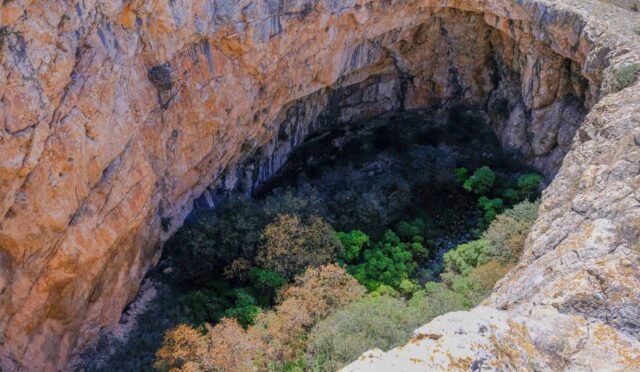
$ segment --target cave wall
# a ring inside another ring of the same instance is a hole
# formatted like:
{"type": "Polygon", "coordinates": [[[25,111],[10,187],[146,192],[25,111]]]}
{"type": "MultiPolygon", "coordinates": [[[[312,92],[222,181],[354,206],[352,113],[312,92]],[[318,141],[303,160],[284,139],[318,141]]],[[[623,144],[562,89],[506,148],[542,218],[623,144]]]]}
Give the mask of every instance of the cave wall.
{"type": "Polygon", "coordinates": [[[96,336],[101,327],[114,323],[135,293],[145,272],[158,260],[160,244],[179,227],[198,197],[212,184],[237,182],[236,170],[259,147],[272,165],[258,167],[262,179],[279,167],[289,150],[311,130],[315,115],[332,108],[330,92],[380,77],[371,102],[355,97],[339,113],[344,120],[381,109],[421,107],[460,99],[488,106],[502,142],[540,168],[556,171],[584,109],[596,104],[606,67],[635,53],[627,34],[633,23],[598,1],[582,1],[580,7],[559,1],[402,0],[180,1],[12,1],[0,4],[0,121],[4,129],[0,135],[0,363],[4,370],[55,370],[64,368],[68,357],[96,336]],[[593,14],[603,9],[618,19],[604,26],[593,14]]]}
{"type": "Polygon", "coordinates": [[[436,109],[440,121],[446,120],[448,112],[464,107],[471,107],[486,111],[497,135],[506,151],[535,167],[551,180],[558,170],[578,128],[598,93],[580,73],[580,66],[575,62],[554,52],[541,42],[518,35],[519,41],[488,25],[482,14],[452,9],[445,9],[432,15],[428,22],[405,30],[394,29],[351,47],[349,66],[336,83],[285,105],[270,124],[271,138],[254,152],[243,153],[244,157],[228,167],[219,181],[209,185],[198,203],[204,207],[213,207],[215,196],[232,190],[250,193],[276,173],[286,162],[290,153],[306,139],[338,126],[377,116],[386,112],[430,108],[436,109]]]}

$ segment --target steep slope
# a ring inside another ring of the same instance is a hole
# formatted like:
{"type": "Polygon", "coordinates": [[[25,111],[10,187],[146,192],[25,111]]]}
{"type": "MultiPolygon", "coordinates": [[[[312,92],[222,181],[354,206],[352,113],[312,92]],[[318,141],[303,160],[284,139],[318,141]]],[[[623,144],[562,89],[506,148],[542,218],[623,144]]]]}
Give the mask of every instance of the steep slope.
{"type": "Polygon", "coordinates": [[[3,369],[52,370],[64,368],[67,358],[93,338],[101,327],[115,321],[136,292],[144,274],[158,259],[161,243],[179,227],[197,198],[215,188],[252,187],[269,177],[284,161],[288,153],[319,125],[332,125],[389,110],[429,106],[479,105],[485,107],[503,144],[544,171],[550,179],[560,169],[547,193],[522,263],[501,283],[487,304],[504,310],[508,319],[554,310],[553,317],[599,322],[611,337],[630,342],[632,363],[637,358],[638,314],[638,127],[639,85],[615,93],[634,78],[639,57],[638,13],[599,1],[506,0],[502,1],[428,0],[166,1],[27,1],[4,1],[0,7],[0,153],[0,362],[3,369]],[[598,103],[603,81],[608,96],[598,103]]]}

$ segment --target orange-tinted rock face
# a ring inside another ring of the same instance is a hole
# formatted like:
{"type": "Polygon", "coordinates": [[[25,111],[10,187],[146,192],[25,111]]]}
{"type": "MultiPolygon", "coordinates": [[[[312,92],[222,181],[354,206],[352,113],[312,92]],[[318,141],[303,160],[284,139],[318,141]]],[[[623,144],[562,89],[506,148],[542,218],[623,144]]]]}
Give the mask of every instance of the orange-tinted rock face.
{"type": "MultiPolygon", "coordinates": [[[[393,109],[456,104],[485,105],[502,143],[551,175],[557,171],[586,110],[595,104],[607,64],[632,58],[637,37],[616,38],[633,27],[633,19],[600,24],[589,11],[625,12],[588,0],[578,7],[559,1],[429,1],[336,0],[264,1],[29,1],[15,0],[0,5],[0,152],[0,364],[4,369],[51,370],[63,368],[70,355],[93,338],[101,327],[116,321],[127,302],[133,297],[145,272],[157,259],[161,242],[179,227],[194,202],[208,187],[233,187],[242,182],[250,187],[271,175],[326,111],[337,108],[337,123],[393,109]],[[262,156],[254,169],[246,168],[246,158],[260,147],[262,156]],[[356,89],[336,103],[334,97],[352,84],[369,89],[356,89]]],[[[555,186],[563,197],[572,193],[576,185],[555,186]]],[[[553,207],[546,202],[543,213],[553,213],[553,207]]]]}

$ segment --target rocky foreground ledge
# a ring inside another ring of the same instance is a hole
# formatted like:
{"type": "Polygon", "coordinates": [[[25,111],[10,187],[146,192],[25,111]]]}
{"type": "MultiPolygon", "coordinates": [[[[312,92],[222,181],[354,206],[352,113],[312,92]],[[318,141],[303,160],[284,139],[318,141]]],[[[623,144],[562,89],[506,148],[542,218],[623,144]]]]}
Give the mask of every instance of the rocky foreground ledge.
{"type": "Polygon", "coordinates": [[[96,336],[102,327],[113,324],[137,291],[146,271],[158,260],[161,244],[181,225],[197,198],[215,187],[234,187],[247,176],[252,183],[273,173],[316,120],[320,111],[332,105],[325,90],[357,85],[372,76],[394,76],[386,88],[378,84],[367,107],[347,107],[340,113],[348,119],[372,108],[420,107],[451,99],[488,106],[496,90],[488,64],[507,77],[497,94],[518,108],[495,124],[504,147],[512,147],[551,175],[563,164],[544,196],[539,219],[530,234],[522,261],[497,287],[484,306],[467,313],[447,314],[419,330],[408,345],[388,353],[370,352],[346,370],[490,368],[636,370],[640,368],[640,132],[640,14],[635,0],[373,0],[53,1],[12,0],[0,3],[0,214],[0,365],[2,370],[63,370],[68,360],[96,336]],[[268,154],[260,168],[246,170],[242,165],[260,147],[268,154]],[[278,130],[291,125],[301,129],[286,145],[279,142],[278,130]],[[316,94],[305,111],[292,116],[290,103],[316,94]],[[578,106],[590,111],[584,122],[576,122],[578,106]]]}

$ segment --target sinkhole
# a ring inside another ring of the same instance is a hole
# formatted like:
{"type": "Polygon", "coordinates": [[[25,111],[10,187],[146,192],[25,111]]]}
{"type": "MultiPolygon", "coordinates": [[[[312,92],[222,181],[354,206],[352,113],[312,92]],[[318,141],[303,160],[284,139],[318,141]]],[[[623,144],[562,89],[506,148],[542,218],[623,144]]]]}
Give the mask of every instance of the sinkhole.
{"type": "MultiPolygon", "coordinates": [[[[183,227],[165,244],[162,260],[149,274],[138,298],[126,309],[122,322],[131,325],[131,335],[122,342],[105,333],[84,359],[91,370],[152,366],[166,331],[184,322],[198,328],[205,323],[216,324],[222,317],[233,317],[249,328],[258,314],[277,310],[281,294],[274,288],[295,284],[295,278],[307,268],[333,263],[346,269],[369,293],[408,299],[427,284],[457,283],[464,270],[452,273],[445,255],[465,244],[487,239],[485,234],[497,217],[523,203],[534,203],[560,167],[585,116],[597,97],[597,91],[581,73],[581,64],[559,54],[511,21],[511,35],[487,24],[482,15],[452,10],[439,12],[428,22],[408,29],[387,31],[376,37],[354,43],[340,70],[340,78],[332,85],[289,103],[278,112],[276,119],[264,124],[264,140],[249,139],[241,146],[240,155],[197,200],[183,227]]],[[[477,303],[475,296],[459,302],[467,307],[477,303]]],[[[255,122],[265,109],[256,109],[255,122]]]]}

